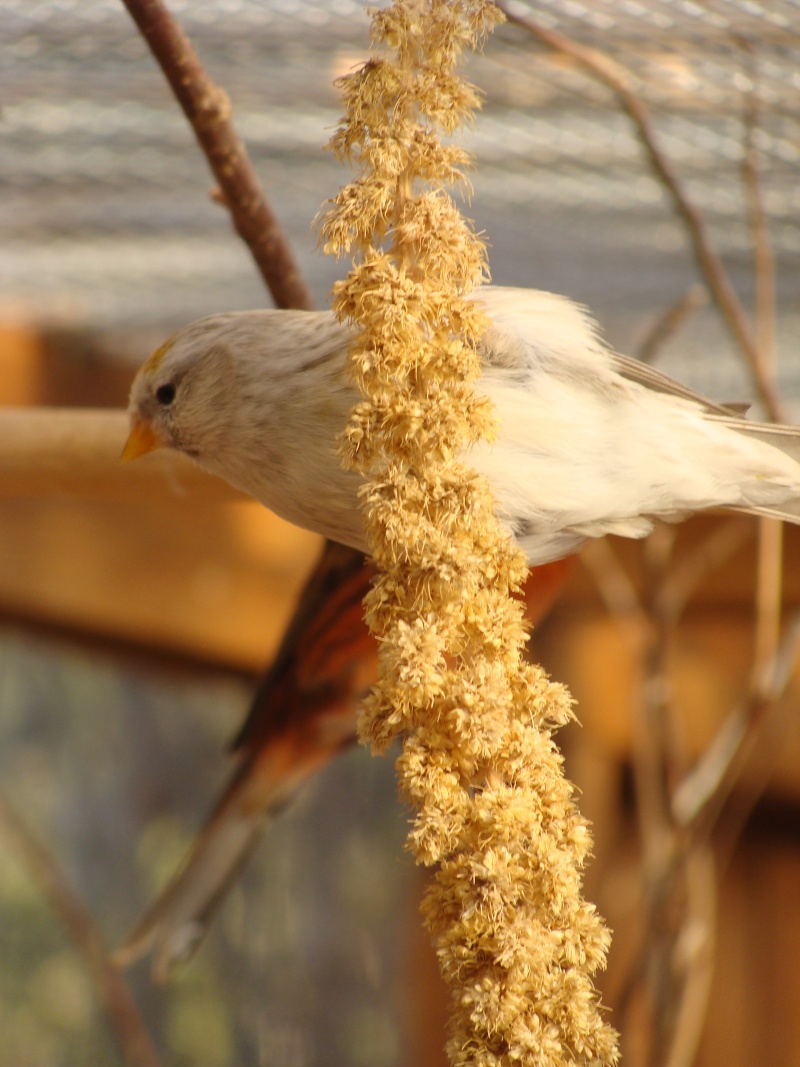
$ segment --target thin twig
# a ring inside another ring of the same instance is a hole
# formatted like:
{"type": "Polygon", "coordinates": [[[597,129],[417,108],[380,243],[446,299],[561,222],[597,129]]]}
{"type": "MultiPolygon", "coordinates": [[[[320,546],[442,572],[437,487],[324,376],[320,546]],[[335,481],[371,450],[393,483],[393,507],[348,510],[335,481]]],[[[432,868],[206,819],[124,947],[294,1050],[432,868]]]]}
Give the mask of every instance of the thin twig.
{"type": "Polygon", "coordinates": [[[593,546],[587,564],[608,607],[624,625],[642,660],[642,697],[635,736],[634,763],[644,855],[645,916],[641,939],[617,1001],[621,1016],[627,1017],[634,991],[644,983],[649,990],[650,1032],[650,1059],[673,1067],[690,1067],[701,1036],[713,971],[716,898],[713,859],[706,842],[684,834],[674,820],[672,799],[676,783],[684,773],[682,753],[670,725],[666,672],[674,631],[687,602],[701,576],[737,549],[753,528],[746,520],[736,518],[719,526],[688,555],[674,563],[672,556],[673,530],[661,527],[645,553],[647,589],[641,598],[608,544],[593,546]]]}
{"type": "MultiPolygon", "coordinates": [[[[747,200],[754,259],[756,336],[760,360],[765,373],[775,375],[776,299],[776,273],[774,253],[770,239],[767,214],[764,208],[761,157],[758,147],[758,137],[761,109],[761,104],[758,92],[758,71],[751,43],[744,39],[738,39],[738,43],[749,59],[749,79],[753,88],[747,93],[743,123],[743,152],[742,175],[747,200]]],[[[785,418],[779,411],[775,416],[779,422],[785,418]]]]}
{"type": "Polygon", "coordinates": [[[706,288],[700,284],[693,284],[681,298],[667,308],[658,318],[640,344],[638,350],[635,354],[637,359],[645,363],[654,362],[667,342],[683,327],[690,316],[709,301],[706,288]]]}
{"type": "Polygon", "coordinates": [[[635,739],[634,766],[638,778],[643,831],[646,841],[648,832],[654,843],[653,861],[657,870],[663,862],[664,844],[672,836],[673,826],[670,810],[670,795],[673,782],[678,779],[681,769],[681,756],[672,711],[668,666],[674,643],[675,629],[672,620],[658,611],[658,594],[665,582],[673,561],[676,534],[674,525],[658,525],[643,546],[643,555],[645,584],[642,600],[645,615],[650,622],[647,641],[642,653],[642,698],[638,706],[638,735],[635,739]]]}
{"type": "Polygon", "coordinates": [[[160,1060],[152,1044],[142,1019],[119,969],[111,963],[109,949],[90,915],[51,853],[38,842],[0,790],[0,832],[18,857],[60,921],[63,927],[84,960],[125,1063],[132,1067],[160,1067],[160,1060]]]}
{"type": "Polygon", "coordinates": [[[758,525],[759,533],[757,547],[755,605],[754,648],[751,688],[755,690],[763,681],[765,666],[774,661],[775,653],[779,643],[783,597],[783,547],[784,529],[782,521],[770,518],[761,518],[758,525]]]}
{"type": "Polygon", "coordinates": [[[762,677],[751,696],[730,714],[710,745],[690,773],[686,775],[674,794],[672,804],[675,820],[697,838],[706,839],[715,825],[767,722],[775,715],[779,700],[790,681],[800,648],[800,614],[789,625],[771,662],[764,665],[762,677]]]}
{"type": "Polygon", "coordinates": [[[774,779],[775,768],[793,723],[796,704],[785,697],[768,708],[747,763],[747,774],[740,777],[725,806],[723,820],[718,819],[714,832],[715,840],[715,850],[720,874],[728,868],[752,812],[774,779]]]}
{"type": "MultiPolygon", "coordinates": [[[[674,750],[662,719],[666,709],[663,671],[667,640],[701,575],[717,560],[720,546],[730,554],[742,540],[741,527],[729,526],[707,541],[683,568],[664,571],[649,605],[639,601],[616,575],[603,574],[599,580],[608,601],[614,601],[640,644],[645,670],[645,704],[649,729],[661,734],[636,750],[636,766],[640,806],[649,808],[649,819],[641,812],[645,834],[645,862],[649,870],[649,934],[642,944],[634,973],[653,972],[653,1057],[671,1067],[689,1067],[695,1057],[705,1017],[713,963],[712,936],[716,906],[709,837],[788,680],[800,636],[792,629],[777,652],[780,599],[780,555],[772,528],[761,529],[759,578],[761,634],[756,683],[746,707],[730,717],[701,761],[676,787],[668,788],[674,750]],[[688,908],[680,934],[685,939],[697,925],[698,949],[685,972],[668,956],[670,935],[676,933],[667,908],[677,902],[677,887],[686,887],[688,908]],[[664,812],[660,801],[671,798],[671,810],[664,812]]],[[[755,106],[748,117],[744,170],[755,254],[757,328],[754,333],[699,211],[687,196],[672,165],[658,145],[648,110],[633,89],[633,78],[609,58],[525,17],[514,15],[501,4],[510,21],[528,30],[550,47],[573,59],[614,92],[633,124],[653,172],[667,191],[689,235],[697,265],[748,364],[759,394],[771,418],[780,422],[782,414],[773,365],[775,288],[774,265],[763,205],[755,137],[757,114],[755,106]]]]}
{"type": "Polygon", "coordinates": [[[152,51],[190,123],[197,139],[208,160],[237,231],[249,249],[278,307],[313,308],[313,299],[277,218],[267,201],[244,146],[231,121],[231,105],[227,94],[209,78],[188,38],[161,0],[122,0],[152,51]]]}
{"type": "MultiPolygon", "coordinates": [[[[658,869],[663,863],[663,853],[669,834],[669,805],[664,792],[666,780],[662,772],[665,762],[662,750],[666,742],[664,727],[667,688],[661,669],[666,648],[659,621],[648,608],[608,541],[600,540],[584,546],[580,559],[594,581],[595,586],[611,616],[621,628],[641,666],[641,699],[634,708],[633,764],[637,795],[641,836],[645,847],[645,866],[658,869]]],[[[654,536],[664,533],[666,528],[660,527],[654,536]]]]}
{"type": "Polygon", "coordinates": [[[591,578],[604,606],[611,617],[623,625],[627,635],[634,648],[640,649],[643,631],[650,625],[635,585],[620,561],[610,541],[604,538],[589,541],[584,545],[578,559],[591,578]]]}
{"type": "Polygon", "coordinates": [[[734,516],[715,525],[709,534],[675,559],[655,595],[654,605],[656,612],[665,620],[676,626],[693,595],[702,582],[714,569],[723,565],[753,536],[754,528],[753,520],[742,516],[734,516]]]}
{"type": "Polygon", "coordinates": [[[589,48],[552,29],[510,11],[507,4],[496,0],[510,22],[523,28],[554,50],[575,60],[588,72],[612,90],[634,125],[651,167],[669,194],[677,213],[683,220],[689,235],[697,264],[733,336],[748,362],[755,386],[770,417],[777,422],[780,405],[774,381],[765,373],[759,357],[758,345],[745,312],[713,243],[702,215],[687,196],[672,165],[659,147],[648,110],[642,100],[632,89],[633,77],[623,67],[597,49],[589,48]]]}
{"type": "MultiPolygon", "coordinates": [[[[248,155],[230,120],[231,105],[227,96],[206,74],[185,34],[160,0],[122,0],[164,72],[191,125],[219,185],[237,231],[247,245],[278,307],[313,308],[313,300],[277,219],[266,200],[248,155]]],[[[4,797],[0,793],[0,828],[16,849],[86,961],[125,1060],[133,1067],[159,1067],[159,1060],[119,969],[112,964],[108,949],[83,904],[71,888],[50,854],[37,843],[4,797]]],[[[59,419],[57,428],[90,453],[102,476],[109,459],[109,443],[119,431],[123,413],[103,413],[102,417],[70,413],[59,419]]],[[[22,435],[30,444],[32,423],[38,413],[30,413],[22,426],[22,435]]],[[[114,457],[115,462],[124,438],[120,438],[114,457]]],[[[48,424],[48,435],[52,438],[52,426],[48,424]]]]}
{"type": "MultiPolygon", "coordinates": [[[[758,91],[758,72],[755,54],[749,41],[737,37],[737,42],[749,61],[749,79],[752,87],[746,96],[743,126],[743,157],[742,172],[753,244],[753,269],[755,281],[755,320],[759,359],[764,375],[775,379],[776,285],[775,258],[769,234],[767,214],[764,208],[761,157],[758,147],[758,134],[761,109],[758,91]]],[[[762,675],[764,665],[772,660],[778,647],[783,593],[783,528],[781,522],[763,518],[760,523],[757,562],[755,643],[753,680],[762,675]]],[[[780,406],[773,416],[785,422],[785,412],[780,406]]]]}
{"type": "Polygon", "coordinates": [[[673,526],[659,526],[643,546],[644,576],[643,608],[650,622],[649,637],[642,654],[642,695],[638,708],[634,758],[643,840],[643,863],[649,903],[648,936],[643,947],[652,999],[651,1058],[655,1063],[666,1064],[675,1041],[686,998],[686,985],[692,973],[690,952],[677,959],[696,918],[690,883],[695,856],[681,848],[672,814],[671,799],[674,786],[684,773],[685,755],[673,707],[669,667],[675,643],[677,619],[661,610],[661,595],[674,565],[676,534],[673,526]]]}
{"type": "Polygon", "coordinates": [[[677,1005],[669,1050],[664,1062],[666,1067],[691,1067],[695,1063],[697,1050],[705,1025],[714,967],[717,914],[717,892],[714,855],[710,848],[696,845],[686,854],[684,866],[687,900],[686,913],[676,942],[673,966],[682,976],[681,989],[677,1005]]]}

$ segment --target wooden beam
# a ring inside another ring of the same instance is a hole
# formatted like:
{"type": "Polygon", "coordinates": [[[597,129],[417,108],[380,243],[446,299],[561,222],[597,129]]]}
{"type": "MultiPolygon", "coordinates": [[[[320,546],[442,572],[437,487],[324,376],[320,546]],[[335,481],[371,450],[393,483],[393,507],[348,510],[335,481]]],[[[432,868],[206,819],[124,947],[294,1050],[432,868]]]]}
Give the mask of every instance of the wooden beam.
{"type": "Polygon", "coordinates": [[[122,464],[119,458],[127,436],[128,419],[125,410],[38,408],[0,408],[0,499],[111,499],[123,502],[154,503],[157,497],[196,496],[203,499],[229,502],[244,499],[222,481],[202,471],[182,454],[162,450],[132,463],[122,464]]]}
{"type": "Polygon", "coordinates": [[[5,615],[107,637],[249,671],[260,670],[276,648],[296,595],[319,550],[320,539],[286,523],[207,474],[178,453],[159,452],[128,464],[118,462],[127,432],[127,415],[118,410],[7,409],[0,411],[0,611],[5,615]]]}

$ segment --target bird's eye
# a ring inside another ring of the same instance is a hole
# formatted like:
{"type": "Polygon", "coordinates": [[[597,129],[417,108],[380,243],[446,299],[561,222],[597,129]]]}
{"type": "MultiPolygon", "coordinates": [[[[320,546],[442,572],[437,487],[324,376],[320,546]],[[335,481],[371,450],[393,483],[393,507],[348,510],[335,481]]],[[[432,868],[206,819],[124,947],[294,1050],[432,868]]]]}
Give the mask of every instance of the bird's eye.
{"type": "Polygon", "coordinates": [[[170,383],[166,383],[158,387],[155,392],[155,396],[158,403],[164,406],[168,406],[175,400],[176,390],[174,384],[170,383]]]}

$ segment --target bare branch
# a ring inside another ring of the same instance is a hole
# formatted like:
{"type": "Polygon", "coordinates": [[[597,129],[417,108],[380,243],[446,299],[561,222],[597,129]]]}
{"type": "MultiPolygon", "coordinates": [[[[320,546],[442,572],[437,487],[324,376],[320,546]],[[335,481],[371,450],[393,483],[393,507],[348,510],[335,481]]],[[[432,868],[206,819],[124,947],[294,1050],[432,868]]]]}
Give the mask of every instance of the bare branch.
{"type": "Polygon", "coordinates": [[[770,688],[770,681],[764,677],[764,672],[774,661],[780,638],[781,616],[783,601],[783,544],[784,532],[783,521],[761,517],[758,526],[759,532],[757,558],[757,569],[755,599],[755,645],[751,689],[758,694],[759,687],[765,684],[770,688]]]}
{"type": "Polygon", "coordinates": [[[765,720],[777,714],[778,702],[790,680],[800,647],[800,615],[797,615],[788,627],[772,661],[764,665],[762,677],[751,697],[731,713],[709,747],[690,773],[686,775],[673,795],[672,806],[676,821],[691,831],[696,838],[706,838],[714,827],[765,726],[765,720]]]}
{"type": "Polygon", "coordinates": [[[639,346],[636,356],[642,362],[650,363],[654,362],[664,345],[683,327],[690,316],[709,301],[706,288],[699,283],[691,286],[681,298],[669,307],[657,320],[639,346]]]}
{"type": "MultiPolygon", "coordinates": [[[[750,42],[743,38],[736,38],[748,61],[750,90],[747,94],[743,128],[743,182],[747,199],[754,258],[756,332],[760,364],[765,375],[774,378],[775,370],[776,271],[766,212],[764,206],[758,138],[761,104],[758,89],[757,59],[750,42]]],[[[764,519],[760,521],[757,566],[754,682],[762,674],[764,666],[773,659],[778,648],[783,590],[783,525],[775,520],[764,519]]],[[[781,405],[773,415],[781,421],[787,419],[781,405]]]]}
{"type": "Polygon", "coordinates": [[[696,262],[735,340],[748,362],[755,386],[771,418],[779,422],[780,404],[774,381],[765,371],[759,356],[759,348],[745,312],[713,243],[702,215],[687,196],[672,165],[658,144],[648,110],[642,100],[632,89],[633,78],[625,69],[600,51],[580,44],[555,30],[546,27],[529,18],[512,13],[506,3],[498,2],[510,22],[523,28],[554,50],[575,60],[590,74],[610,88],[633,123],[652,169],[669,194],[679,217],[683,219],[693,249],[696,262]]]}
{"type": "MultiPolygon", "coordinates": [[[[756,335],[760,359],[765,373],[774,375],[776,302],[776,275],[774,254],[769,234],[768,221],[764,206],[761,173],[761,157],[758,147],[758,136],[761,108],[757,88],[757,75],[756,58],[750,42],[739,38],[738,43],[749,59],[751,90],[747,95],[744,122],[742,175],[747,200],[754,255],[756,335]]],[[[781,422],[784,417],[776,412],[775,418],[781,422]]]]}
{"type": "Polygon", "coordinates": [[[221,196],[231,213],[235,228],[248,247],[278,307],[313,308],[313,299],[276,216],[270,207],[244,147],[231,121],[231,105],[227,94],[208,77],[188,38],[161,0],[122,0],[161,67],[192,128],[219,185],[221,196]]]}
{"type": "Polygon", "coordinates": [[[590,576],[607,611],[617,621],[627,624],[628,635],[634,647],[640,648],[643,633],[650,624],[635,586],[616,554],[610,541],[604,538],[589,541],[584,545],[578,558],[590,576]]]}
{"type": "Polygon", "coordinates": [[[134,1001],[119,969],[111,961],[109,950],[91,916],[51,854],[38,842],[0,790],[0,831],[23,864],[56,915],[84,961],[91,976],[122,1057],[129,1067],[160,1067],[160,1062],[134,1001]]]}
{"type": "Polygon", "coordinates": [[[705,1023],[714,967],[714,952],[717,921],[717,896],[714,857],[710,849],[705,847],[693,847],[685,857],[685,879],[687,899],[686,914],[676,940],[674,966],[681,977],[680,990],[668,1054],[664,1062],[666,1067],[693,1067],[705,1023]]]}
{"type": "Polygon", "coordinates": [[[660,617],[671,624],[676,624],[695,591],[714,568],[721,566],[752,538],[754,529],[753,520],[745,517],[736,516],[727,519],[714,527],[708,536],[675,559],[654,597],[655,610],[660,617]]]}

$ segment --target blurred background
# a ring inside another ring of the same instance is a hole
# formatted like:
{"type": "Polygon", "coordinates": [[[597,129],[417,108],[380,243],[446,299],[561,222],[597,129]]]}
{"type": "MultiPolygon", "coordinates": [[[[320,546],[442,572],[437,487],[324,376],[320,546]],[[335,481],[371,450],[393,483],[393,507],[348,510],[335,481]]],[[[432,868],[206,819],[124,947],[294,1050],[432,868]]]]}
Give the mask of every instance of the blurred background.
{"type": "MultiPolygon", "coordinates": [[[[800,537],[786,533],[783,613],[773,607],[773,648],[786,654],[786,679],[766,696],[754,683],[754,617],[764,618],[764,557],[753,523],[727,533],[705,518],[643,546],[612,546],[582,563],[533,641],[533,653],[575,692],[582,727],[562,731],[567,761],[597,838],[586,888],[616,933],[604,994],[625,1037],[626,1063],[653,1063],[652,1018],[665,1018],[640,992],[660,967],[686,967],[681,1013],[695,1011],[695,1041],[673,1053],[672,1066],[800,1063],[800,737],[797,682],[782,627],[800,605],[800,537]],[[669,881],[641,790],[656,687],[668,772],[680,777],[712,750],[720,728],[759,722],[714,826],[681,874],[669,961],[659,963],[651,890],[669,881]],[[657,607],[675,587],[694,590],[679,627],[657,607]]],[[[109,943],[116,945],[179,860],[225,776],[225,753],[319,550],[318,541],[249,504],[167,492],[133,501],[124,490],[88,495],[10,484],[0,466],[0,779],[4,795],[63,869],[109,943]]],[[[123,6],[115,0],[4,0],[0,6],[0,403],[8,407],[123,407],[133,370],[172,328],[216,311],[269,306],[269,298],[224,209],[209,196],[214,182],[181,112],[123,6]]],[[[143,966],[130,975],[135,997],[164,1064],[285,1066],[441,1064],[445,1003],[416,913],[423,880],[402,850],[407,816],[395,798],[392,761],[353,750],[330,765],[272,827],[196,959],[164,990],[153,988],[143,966]]],[[[570,52],[551,48],[522,25],[508,23],[467,66],[486,102],[465,142],[477,158],[467,212],[487,238],[494,282],[560,291],[592,308],[609,342],[716,398],[759,402],[753,376],[707,292],[686,229],[616,94],[570,52]]],[[[761,307],[757,333],[789,414],[800,419],[800,5],[794,0],[583,0],[538,0],[510,10],[616,61],[649,111],[654,137],[698,213],[746,311],[761,307]]],[[[368,16],[356,0],[175,0],[171,5],[212,76],[231,95],[235,121],[320,306],[346,267],[319,253],[312,219],[350,174],[323,149],[343,111],[332,82],[368,56],[368,16]]],[[[122,1063],[91,981],[61,922],[43,900],[10,837],[0,836],[0,1061],[18,1067],[122,1063]]]]}

